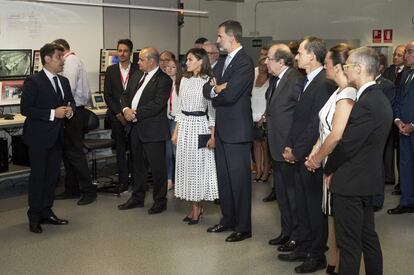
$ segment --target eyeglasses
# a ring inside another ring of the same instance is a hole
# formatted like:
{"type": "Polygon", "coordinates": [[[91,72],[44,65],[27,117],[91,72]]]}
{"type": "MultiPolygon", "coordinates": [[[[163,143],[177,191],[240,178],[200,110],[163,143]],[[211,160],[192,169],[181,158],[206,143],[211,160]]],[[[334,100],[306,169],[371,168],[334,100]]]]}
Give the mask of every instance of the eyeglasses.
{"type": "Polygon", "coordinates": [[[359,64],[357,63],[349,63],[351,64],[346,64],[342,66],[344,70],[346,70],[350,67],[359,66],[359,64]]]}
{"type": "Polygon", "coordinates": [[[207,52],[208,55],[218,54],[220,52],[207,52]]]}
{"type": "Polygon", "coordinates": [[[275,58],[271,58],[267,56],[266,56],[265,60],[272,61],[276,61],[276,59],[275,58]]]}
{"type": "Polygon", "coordinates": [[[405,52],[405,54],[411,54],[409,55],[414,54],[414,49],[406,49],[405,52]]]}

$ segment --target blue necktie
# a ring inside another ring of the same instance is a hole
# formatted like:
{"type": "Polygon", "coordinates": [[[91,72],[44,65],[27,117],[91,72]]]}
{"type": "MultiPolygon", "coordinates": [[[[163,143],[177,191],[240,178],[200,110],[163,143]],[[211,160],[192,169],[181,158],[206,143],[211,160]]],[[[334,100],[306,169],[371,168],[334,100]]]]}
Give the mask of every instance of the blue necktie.
{"type": "Polygon", "coordinates": [[[305,77],[304,80],[304,84],[302,92],[299,94],[298,101],[300,100],[301,96],[305,90],[306,85],[308,82],[309,81],[307,77],[305,77]]]}

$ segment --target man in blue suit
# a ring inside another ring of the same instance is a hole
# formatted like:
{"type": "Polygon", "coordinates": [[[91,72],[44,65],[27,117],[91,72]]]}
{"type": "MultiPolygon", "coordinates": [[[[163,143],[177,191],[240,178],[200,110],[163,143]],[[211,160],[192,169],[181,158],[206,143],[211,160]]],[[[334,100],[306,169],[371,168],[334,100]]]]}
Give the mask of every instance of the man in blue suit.
{"type": "Polygon", "coordinates": [[[253,126],[251,104],[251,95],[254,79],[254,66],[252,60],[246,53],[241,45],[242,35],[242,28],[239,22],[230,20],[221,24],[218,29],[218,37],[217,42],[221,49],[228,51],[227,58],[221,58],[213,70],[213,77],[210,82],[206,83],[203,88],[204,97],[210,100],[216,109],[216,124],[215,133],[217,170],[220,204],[223,216],[219,224],[209,228],[208,232],[219,232],[234,230],[232,234],[226,238],[227,242],[241,241],[251,237],[251,185],[250,154],[253,126]]]}
{"type": "Polygon", "coordinates": [[[24,83],[21,101],[21,112],[26,118],[23,130],[24,143],[28,146],[28,150],[31,167],[29,182],[28,198],[29,204],[28,216],[30,225],[29,228],[32,233],[42,233],[41,223],[47,223],[57,225],[68,224],[67,220],[59,219],[52,210],[55,187],[60,177],[60,169],[62,154],[64,120],[72,118],[75,105],[68,79],[57,74],[62,73],[64,63],[63,54],[64,49],[60,46],[56,44],[46,44],[40,50],[41,61],[44,69],[37,74],[27,77],[24,83]]]}
{"type": "Polygon", "coordinates": [[[405,80],[404,84],[401,83],[402,87],[400,92],[397,96],[394,107],[395,125],[399,128],[400,156],[400,185],[401,193],[400,204],[396,207],[387,211],[388,214],[393,214],[414,213],[414,142],[414,83],[413,79],[414,71],[414,41],[412,41],[406,46],[405,53],[406,66],[411,67],[411,70],[405,80]]]}

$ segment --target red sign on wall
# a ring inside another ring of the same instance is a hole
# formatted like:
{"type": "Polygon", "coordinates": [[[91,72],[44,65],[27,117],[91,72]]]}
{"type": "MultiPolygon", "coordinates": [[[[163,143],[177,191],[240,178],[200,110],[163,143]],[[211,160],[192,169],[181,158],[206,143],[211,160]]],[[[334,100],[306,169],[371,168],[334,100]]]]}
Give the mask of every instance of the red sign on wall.
{"type": "Polygon", "coordinates": [[[374,43],[381,43],[382,41],[382,30],[373,30],[372,34],[373,42],[374,43]]]}
{"type": "Polygon", "coordinates": [[[383,30],[384,36],[384,43],[392,43],[393,39],[393,30],[391,29],[385,29],[383,30]]]}

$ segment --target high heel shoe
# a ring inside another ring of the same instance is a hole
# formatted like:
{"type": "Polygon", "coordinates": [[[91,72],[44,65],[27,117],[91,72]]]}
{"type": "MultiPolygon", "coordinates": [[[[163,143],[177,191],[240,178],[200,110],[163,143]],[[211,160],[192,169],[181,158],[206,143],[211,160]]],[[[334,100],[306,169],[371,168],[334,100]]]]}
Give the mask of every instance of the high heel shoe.
{"type": "Polygon", "coordinates": [[[336,275],[339,274],[335,272],[335,270],[336,266],[328,265],[327,264],[326,273],[327,274],[332,275],[336,275]]]}
{"type": "Polygon", "coordinates": [[[262,175],[262,178],[261,176],[260,181],[264,183],[268,182],[268,180],[270,175],[269,171],[264,179],[263,177],[265,175],[262,175]]]}
{"type": "Polygon", "coordinates": [[[182,221],[184,222],[188,222],[191,221],[191,217],[186,216],[182,221]]]}
{"type": "Polygon", "coordinates": [[[199,214],[197,218],[197,220],[190,219],[190,222],[189,220],[188,225],[193,225],[198,224],[201,219],[201,217],[203,213],[203,209],[201,209],[199,214]]]}
{"type": "Polygon", "coordinates": [[[262,181],[261,177],[263,176],[263,172],[259,174],[256,174],[256,177],[254,178],[254,182],[258,183],[262,181]]]}

